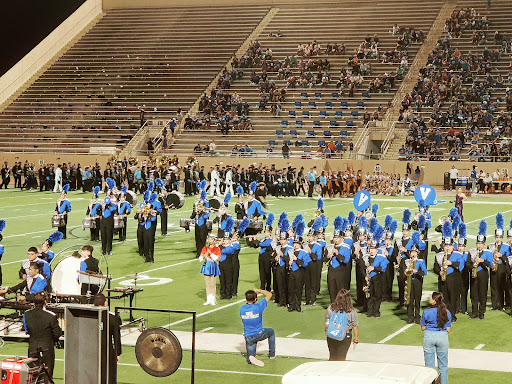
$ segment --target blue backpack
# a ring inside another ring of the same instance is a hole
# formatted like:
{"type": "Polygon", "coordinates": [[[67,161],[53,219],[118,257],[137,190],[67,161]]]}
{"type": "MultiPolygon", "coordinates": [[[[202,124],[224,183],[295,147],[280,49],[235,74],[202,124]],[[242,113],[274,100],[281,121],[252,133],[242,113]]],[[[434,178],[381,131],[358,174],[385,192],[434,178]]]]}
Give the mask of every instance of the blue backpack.
{"type": "Polygon", "coordinates": [[[346,312],[339,312],[335,311],[331,316],[328,327],[327,332],[327,337],[340,341],[346,337],[348,329],[348,317],[346,312]]]}

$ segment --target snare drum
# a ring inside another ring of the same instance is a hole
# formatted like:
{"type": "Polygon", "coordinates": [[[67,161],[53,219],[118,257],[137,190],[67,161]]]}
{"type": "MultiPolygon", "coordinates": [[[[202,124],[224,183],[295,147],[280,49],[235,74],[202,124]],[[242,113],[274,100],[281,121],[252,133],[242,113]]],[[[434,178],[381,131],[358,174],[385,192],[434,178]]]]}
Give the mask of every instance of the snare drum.
{"type": "Polygon", "coordinates": [[[195,224],[195,220],[193,219],[189,219],[183,218],[181,219],[180,220],[180,227],[183,228],[187,229],[191,226],[194,226],[195,224]]]}
{"type": "Polygon", "coordinates": [[[83,221],[82,226],[84,230],[87,228],[91,229],[95,229],[96,227],[96,222],[95,218],[91,217],[87,217],[83,219],[83,221]]]}
{"type": "Polygon", "coordinates": [[[122,215],[115,215],[114,218],[114,228],[117,229],[124,228],[124,219],[122,215]]]}
{"type": "Polygon", "coordinates": [[[66,225],[65,222],[64,215],[62,214],[57,214],[52,217],[52,227],[63,227],[66,225]]]}

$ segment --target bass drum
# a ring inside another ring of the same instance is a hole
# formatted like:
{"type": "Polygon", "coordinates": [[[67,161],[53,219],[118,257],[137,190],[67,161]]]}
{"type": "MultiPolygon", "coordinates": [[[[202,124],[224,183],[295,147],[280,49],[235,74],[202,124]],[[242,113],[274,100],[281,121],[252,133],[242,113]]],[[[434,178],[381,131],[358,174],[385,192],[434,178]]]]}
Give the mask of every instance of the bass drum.
{"type": "Polygon", "coordinates": [[[219,210],[220,208],[223,204],[223,200],[218,197],[212,197],[209,201],[209,208],[215,210],[219,210]]]}
{"type": "Polygon", "coordinates": [[[130,204],[132,208],[135,206],[137,206],[137,195],[132,191],[127,191],[126,196],[125,195],[126,201],[130,204]]]}
{"type": "Polygon", "coordinates": [[[185,197],[180,193],[176,191],[172,191],[167,195],[166,199],[166,203],[170,208],[168,209],[179,209],[183,207],[185,203],[185,197]]]}
{"type": "MultiPolygon", "coordinates": [[[[81,285],[78,278],[81,263],[83,259],[72,255],[74,251],[79,251],[83,245],[75,245],[64,249],[55,256],[51,263],[52,271],[51,284],[51,288],[54,294],[61,295],[81,295],[81,285]]],[[[108,266],[107,259],[102,255],[94,251],[92,256],[99,260],[100,273],[108,275],[108,266]]],[[[100,286],[99,292],[102,292],[107,282],[100,286]]]]}

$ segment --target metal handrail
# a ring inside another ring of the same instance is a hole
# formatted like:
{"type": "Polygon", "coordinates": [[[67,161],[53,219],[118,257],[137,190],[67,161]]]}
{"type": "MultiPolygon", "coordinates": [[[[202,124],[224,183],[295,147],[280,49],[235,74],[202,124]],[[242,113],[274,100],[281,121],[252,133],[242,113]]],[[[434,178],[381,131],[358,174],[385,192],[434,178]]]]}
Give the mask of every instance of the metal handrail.
{"type": "Polygon", "coordinates": [[[370,128],[369,129],[370,122],[367,122],[365,126],[361,132],[358,138],[358,139],[354,145],[354,153],[357,153],[359,150],[362,144],[364,137],[368,135],[370,128]]]}
{"type": "Polygon", "coordinates": [[[149,120],[146,120],[139,130],[138,130],[132,138],[126,145],[123,151],[127,151],[130,155],[132,155],[134,151],[138,151],[137,146],[140,145],[140,140],[143,139],[143,135],[146,135],[147,131],[147,125],[149,120]]]}
{"type": "Polygon", "coordinates": [[[383,157],[387,152],[389,148],[394,136],[394,132],[396,127],[396,122],[395,120],[392,124],[390,129],[389,129],[387,134],[381,146],[381,153],[383,157]]]}

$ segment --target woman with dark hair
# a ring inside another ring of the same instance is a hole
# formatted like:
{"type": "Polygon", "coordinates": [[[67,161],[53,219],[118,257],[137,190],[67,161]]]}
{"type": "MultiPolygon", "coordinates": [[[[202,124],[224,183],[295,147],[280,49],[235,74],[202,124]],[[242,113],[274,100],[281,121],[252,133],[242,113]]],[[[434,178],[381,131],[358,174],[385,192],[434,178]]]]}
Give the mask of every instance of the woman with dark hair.
{"type": "Polygon", "coordinates": [[[350,293],[347,289],[341,289],[338,293],[333,303],[327,308],[325,317],[324,326],[327,333],[327,343],[330,356],[329,361],[345,361],[352,339],[352,330],[354,334],[353,342],[355,347],[358,342],[359,331],[358,324],[357,314],[352,305],[350,293]]]}
{"type": "Polygon", "coordinates": [[[429,300],[430,306],[423,313],[421,321],[421,328],[424,332],[423,345],[425,365],[427,367],[435,368],[435,358],[437,353],[438,366],[441,378],[441,384],[448,384],[448,353],[449,345],[448,334],[451,329],[451,324],[452,316],[445,303],[443,294],[439,292],[433,292],[429,300]]]}

